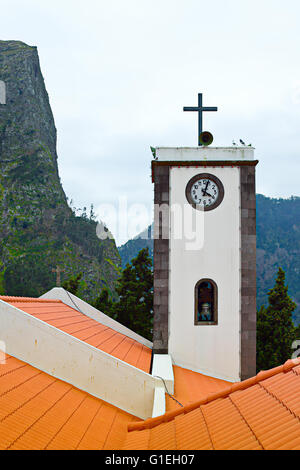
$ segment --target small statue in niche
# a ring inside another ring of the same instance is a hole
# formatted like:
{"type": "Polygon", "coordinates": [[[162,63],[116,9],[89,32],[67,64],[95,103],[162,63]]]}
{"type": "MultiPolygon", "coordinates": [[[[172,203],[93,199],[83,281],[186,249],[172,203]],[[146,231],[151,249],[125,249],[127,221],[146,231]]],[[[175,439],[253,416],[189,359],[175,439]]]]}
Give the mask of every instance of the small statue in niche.
{"type": "Polygon", "coordinates": [[[214,287],[212,283],[208,281],[204,281],[199,284],[198,289],[198,303],[197,322],[210,322],[214,321],[214,287]]]}
{"type": "Polygon", "coordinates": [[[212,321],[212,315],[209,303],[203,303],[202,306],[202,310],[199,315],[199,321],[212,321]]]}

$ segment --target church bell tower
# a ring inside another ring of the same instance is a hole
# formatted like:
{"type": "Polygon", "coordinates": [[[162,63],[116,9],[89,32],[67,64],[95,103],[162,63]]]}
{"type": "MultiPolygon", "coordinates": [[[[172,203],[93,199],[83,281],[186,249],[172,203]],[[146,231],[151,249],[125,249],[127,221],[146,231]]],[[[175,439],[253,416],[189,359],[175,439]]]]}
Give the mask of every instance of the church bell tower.
{"type": "Polygon", "coordinates": [[[255,169],[258,161],[254,159],[254,148],[250,146],[216,147],[210,146],[213,138],[209,132],[202,132],[202,111],[217,111],[217,108],[203,108],[202,95],[198,96],[198,107],[184,108],[185,111],[197,111],[199,118],[198,129],[199,141],[197,147],[182,148],[160,147],[155,149],[152,165],[152,174],[154,185],[155,220],[154,239],[154,327],[153,348],[155,354],[169,354],[175,364],[210,376],[234,382],[251,377],[256,374],[256,210],[255,169]]]}

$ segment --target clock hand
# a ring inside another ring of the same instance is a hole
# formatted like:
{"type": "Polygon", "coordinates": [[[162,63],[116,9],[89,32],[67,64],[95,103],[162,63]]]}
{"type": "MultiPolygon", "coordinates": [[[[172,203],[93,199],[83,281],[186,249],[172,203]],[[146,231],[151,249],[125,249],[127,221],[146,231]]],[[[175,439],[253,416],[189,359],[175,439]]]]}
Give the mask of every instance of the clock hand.
{"type": "Polygon", "coordinates": [[[203,196],[208,195],[207,190],[209,183],[209,182],[208,180],[206,186],[204,190],[202,189],[203,196]]]}

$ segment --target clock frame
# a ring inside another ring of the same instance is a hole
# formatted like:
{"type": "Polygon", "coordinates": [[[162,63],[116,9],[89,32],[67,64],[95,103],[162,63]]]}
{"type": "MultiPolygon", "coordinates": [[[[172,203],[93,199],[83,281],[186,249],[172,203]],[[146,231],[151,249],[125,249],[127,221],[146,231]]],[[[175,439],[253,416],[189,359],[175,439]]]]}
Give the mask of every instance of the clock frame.
{"type": "Polygon", "coordinates": [[[224,198],[224,187],[222,183],[219,178],[214,175],[206,173],[196,174],[193,178],[191,178],[186,187],[186,198],[189,203],[194,209],[207,212],[213,210],[219,206],[222,202],[224,198]],[[213,181],[218,187],[219,194],[217,200],[212,204],[208,206],[204,207],[199,205],[195,203],[191,195],[191,191],[194,184],[201,179],[208,179],[213,181]]]}

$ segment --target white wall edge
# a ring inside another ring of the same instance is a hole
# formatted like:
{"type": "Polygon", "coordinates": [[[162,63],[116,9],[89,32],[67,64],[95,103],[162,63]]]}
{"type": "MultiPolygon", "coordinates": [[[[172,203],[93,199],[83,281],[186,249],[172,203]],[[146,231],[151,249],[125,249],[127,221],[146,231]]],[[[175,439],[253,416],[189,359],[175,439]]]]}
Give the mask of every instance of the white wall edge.
{"type": "Polygon", "coordinates": [[[153,405],[152,418],[154,418],[162,415],[166,413],[166,409],[165,388],[163,384],[158,384],[155,388],[153,405]]]}
{"type": "Polygon", "coordinates": [[[227,381],[231,383],[241,382],[240,377],[230,377],[220,374],[221,375],[216,374],[212,374],[210,371],[198,368],[192,367],[188,364],[184,362],[180,361],[176,361],[175,363],[174,361],[174,365],[181,367],[206,376],[209,377],[221,380],[227,381]]]}
{"type": "Polygon", "coordinates": [[[249,160],[250,161],[254,159],[254,147],[245,146],[225,147],[221,147],[201,146],[199,147],[156,147],[156,156],[159,161],[210,161],[221,161],[225,160],[232,161],[242,160],[245,161],[249,160]]]}
{"type": "Polygon", "coordinates": [[[152,349],[153,343],[139,335],[110,317],[101,312],[86,302],[74,295],[68,292],[62,288],[56,287],[39,297],[42,299],[57,300],[61,300],[62,302],[79,311],[81,310],[85,315],[102,324],[111,328],[120,333],[125,335],[130,338],[137,341],[147,347],[152,349]]]}
{"type": "Polygon", "coordinates": [[[152,417],[154,418],[165,414],[166,410],[166,391],[173,396],[174,392],[174,376],[173,372],[172,359],[170,355],[164,354],[155,354],[153,357],[152,372],[152,376],[158,380],[158,382],[155,388],[153,407],[152,417]]]}
{"type": "Polygon", "coordinates": [[[142,419],[146,419],[152,416],[155,387],[162,382],[150,375],[60,330],[5,302],[0,299],[0,346],[4,343],[6,353],[52,376],[71,384],[79,389],[84,391],[113,405],[124,411],[142,419]]]}
{"type": "Polygon", "coordinates": [[[172,359],[170,355],[166,354],[156,354],[153,356],[152,375],[154,377],[159,377],[163,379],[166,385],[168,391],[172,396],[174,393],[174,375],[173,370],[172,359]]]}

